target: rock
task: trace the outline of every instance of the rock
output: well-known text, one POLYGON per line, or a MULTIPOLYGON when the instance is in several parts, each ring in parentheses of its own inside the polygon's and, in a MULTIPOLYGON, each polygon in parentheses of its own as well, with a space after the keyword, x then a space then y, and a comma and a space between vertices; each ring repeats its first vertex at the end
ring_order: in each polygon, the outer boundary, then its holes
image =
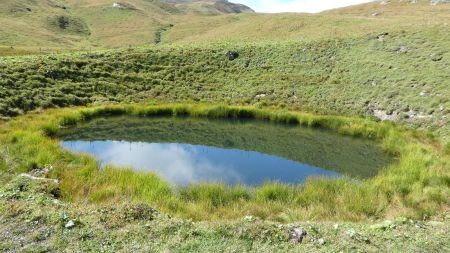
POLYGON ((320 245, 324 245, 326 243, 324 239, 322 238, 321 237, 318 241, 319 246, 320 245))
POLYGON ((296 227, 298 228, 293 228, 289 233, 289 238, 291 242, 296 243, 300 243, 304 240, 303 239, 307 234, 305 230, 301 227, 296 227))
POLYGON ((118 3, 114 2, 112 5, 113 8, 121 8, 121 5, 118 3))
POLYGON ((373 115, 377 118, 383 121, 387 120, 394 121, 398 119, 398 114, 397 112, 393 112, 391 113, 381 110, 373 110, 373 115))
POLYGON ((348 234, 350 238, 352 238, 356 235, 356 231, 353 229, 349 229, 347 232, 347 236, 348 234))
POLYGON ((378 12, 373 12, 372 15, 373 16, 375 17, 380 15, 380 13, 378 12))
POLYGON ((366 237, 358 233, 353 229, 349 229, 347 232, 347 235, 351 238, 358 241, 368 243, 370 243, 370 240, 366 237))
POLYGON ((239 53, 235 51, 228 51, 226 55, 230 61, 232 61, 238 58, 239 57, 239 53))
POLYGON ((26 173, 22 173, 17 176, 22 177, 28 178, 34 180, 38 180, 52 182, 56 184, 59 184, 59 180, 57 179, 52 179, 37 177, 35 177, 26 173))
POLYGON ((432 61, 441 61, 443 59, 442 55, 438 54, 431 54, 430 56, 432 61))
POLYGON ((431 4, 430 2, 431 5, 436 5, 442 3, 450 3, 450 0, 431 0, 431 4))
POLYGON ((405 46, 401 46, 397 51, 397 54, 401 54, 409 52, 410 50, 409 48, 405 46))
POLYGON ((255 220, 255 218, 253 216, 249 215, 246 216, 242 219, 247 222, 251 222, 255 220))
POLYGON ((51 164, 50 166, 49 166, 45 168, 36 168, 32 170, 31 171, 30 173, 35 176, 38 177, 44 177, 48 175, 52 172, 53 168, 51 164))
POLYGON ((380 230, 394 229, 396 226, 391 220, 387 220, 381 223, 377 224, 375 224, 370 226, 371 229, 380 230))
POLYGON ((382 33, 378 35, 377 34, 377 38, 376 36, 377 40, 381 42, 384 41, 385 37, 390 34, 388 32, 384 32, 382 33))
POLYGON ((71 220, 70 220, 66 223, 65 228, 70 229, 74 228, 75 227, 75 223, 71 220))

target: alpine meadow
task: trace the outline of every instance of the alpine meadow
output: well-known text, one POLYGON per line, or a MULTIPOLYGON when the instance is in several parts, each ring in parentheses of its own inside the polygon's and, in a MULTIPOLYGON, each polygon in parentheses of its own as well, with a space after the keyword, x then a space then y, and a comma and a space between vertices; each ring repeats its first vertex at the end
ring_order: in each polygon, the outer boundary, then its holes
MULTIPOLYGON (((312 14, 293 9, 291 13, 260 13, 237 1, 213 0, 1 0, 0 5, 0 252, 450 252, 450 2, 446 0, 394 0, 376 1, 327 10, 312 14)), ((275 0, 260 3, 283 4, 275 0)))

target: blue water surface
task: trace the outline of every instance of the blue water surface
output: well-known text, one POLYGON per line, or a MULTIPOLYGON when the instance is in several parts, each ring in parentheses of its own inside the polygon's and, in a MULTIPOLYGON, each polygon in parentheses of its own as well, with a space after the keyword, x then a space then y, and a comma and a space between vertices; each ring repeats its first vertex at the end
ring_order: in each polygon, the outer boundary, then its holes
POLYGON ((84 152, 94 155, 102 165, 111 164, 124 167, 131 167, 138 170, 154 172, 168 181, 178 185, 185 185, 202 182, 221 182, 232 185, 240 184, 251 185, 259 185, 269 181, 275 181, 293 184, 303 183, 307 177, 316 177, 320 176, 337 177, 339 173, 279 157, 252 151, 205 146, 180 143, 157 143, 114 141, 108 140, 104 141, 63 141, 61 146, 77 152, 84 152))

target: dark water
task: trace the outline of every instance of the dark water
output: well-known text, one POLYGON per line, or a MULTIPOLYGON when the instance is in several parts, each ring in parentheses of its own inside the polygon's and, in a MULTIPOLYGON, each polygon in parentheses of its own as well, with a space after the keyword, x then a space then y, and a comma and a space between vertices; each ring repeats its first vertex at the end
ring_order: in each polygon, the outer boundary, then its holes
POLYGON ((183 185, 200 182, 223 182, 229 184, 259 185, 267 181, 277 181, 287 183, 302 183, 306 178, 319 176, 336 177, 342 175, 365 178, 375 175, 378 170, 391 162, 391 158, 370 141, 337 135, 329 132, 255 121, 231 121, 185 118, 152 118, 115 117, 97 119, 73 128, 63 130, 60 134, 63 146, 77 152, 84 152, 95 155, 102 165, 111 164, 124 167, 131 167, 137 170, 153 171, 174 184, 183 185))

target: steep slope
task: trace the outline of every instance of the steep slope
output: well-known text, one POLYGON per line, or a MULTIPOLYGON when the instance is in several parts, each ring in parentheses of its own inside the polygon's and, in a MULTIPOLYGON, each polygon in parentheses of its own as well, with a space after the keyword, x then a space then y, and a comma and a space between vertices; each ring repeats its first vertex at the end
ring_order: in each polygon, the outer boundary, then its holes
POLYGON ((203 14, 218 14, 241 13, 253 13, 254 11, 250 8, 242 4, 237 4, 229 2, 226 0, 162 0, 163 2, 168 3, 174 4, 178 7, 182 7, 179 9, 184 9, 188 12, 198 13, 203 14))
POLYGON ((11 51, 11 47, 37 51, 52 51, 56 48, 63 49, 74 49, 105 48, 138 45, 153 44, 161 29, 167 27, 172 21, 183 22, 208 16, 247 12, 254 12, 249 8, 243 5, 230 3, 224 0, 167 1, 151 0, 134 0, 126 1, 96 0, 92 1, 58 0, 32 1, 4 0, 0 5, 0 45, 11 51))

